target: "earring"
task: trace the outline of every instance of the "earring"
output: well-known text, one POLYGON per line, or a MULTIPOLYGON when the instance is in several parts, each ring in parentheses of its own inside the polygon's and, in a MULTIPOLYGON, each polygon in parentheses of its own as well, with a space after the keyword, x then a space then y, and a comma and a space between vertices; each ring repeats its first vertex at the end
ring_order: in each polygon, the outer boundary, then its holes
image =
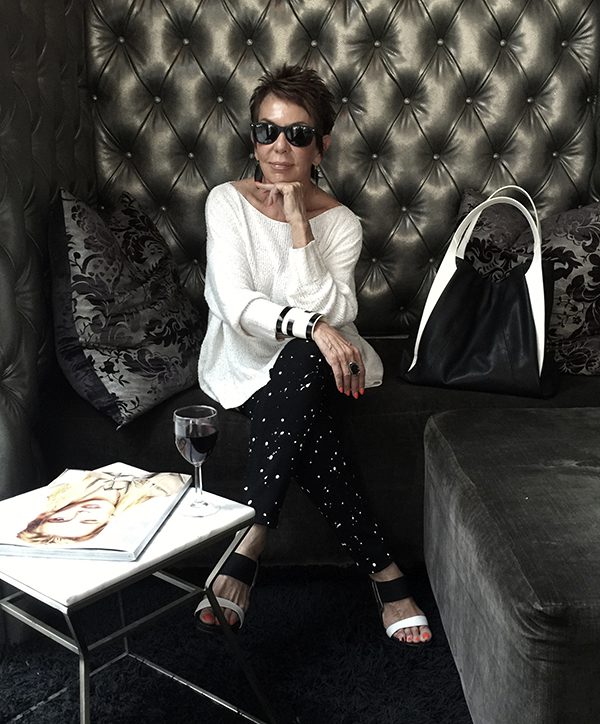
POLYGON ((312 165, 311 168, 311 177, 315 184, 316 185, 318 186, 320 176, 321 176, 320 170, 319 166, 312 165))
POLYGON ((255 167, 254 174, 254 181, 257 182, 262 182, 263 180, 263 175, 261 167, 259 162, 257 162, 255 167))

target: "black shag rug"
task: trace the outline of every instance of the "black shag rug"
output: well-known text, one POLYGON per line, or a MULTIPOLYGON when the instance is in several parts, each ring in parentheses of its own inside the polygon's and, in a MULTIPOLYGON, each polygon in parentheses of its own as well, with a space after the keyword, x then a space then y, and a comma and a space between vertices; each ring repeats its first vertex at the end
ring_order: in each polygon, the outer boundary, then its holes
MULTIPOLYGON (((298 721, 307 724, 471 724, 458 675, 425 574, 415 574, 415 596, 428 616, 435 637, 426 648, 416 649, 395 645, 385 637, 368 581, 352 570, 328 568, 262 568, 244 629, 238 635, 239 642, 281 723, 298 721)), ((240 724, 245 720, 129 657, 106 667, 91 678, 93 724, 240 724)), ((0 721, 27 724, 66 724, 78 721, 77 656, 35 632, 19 643, 5 646, 0 665, 0 721), (66 692, 22 716, 34 704, 66 685, 66 692)), ((191 604, 176 609, 130 637, 130 649, 260 718, 264 718, 259 704, 220 635, 208 635, 194 630, 191 604)), ((165 584, 151 578, 125 593, 126 610, 138 614, 148 603, 169 597, 165 584)), ((86 613, 86 625, 101 635, 116 615, 116 602, 110 599, 92 606, 86 613)), ((113 644, 93 654, 92 665, 99 666, 118 651, 113 644)), ((199 583, 204 571, 178 570, 175 574, 199 583)))

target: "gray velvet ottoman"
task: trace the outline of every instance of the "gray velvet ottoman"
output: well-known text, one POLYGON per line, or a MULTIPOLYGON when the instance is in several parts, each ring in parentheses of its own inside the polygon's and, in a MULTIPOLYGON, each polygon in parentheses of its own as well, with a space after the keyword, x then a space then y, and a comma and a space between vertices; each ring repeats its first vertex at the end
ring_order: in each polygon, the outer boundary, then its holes
POLYGON ((455 411, 436 415, 429 419, 425 434, 425 556, 431 583, 462 683, 474 724, 598 724, 600 720, 600 409, 532 409, 455 411))

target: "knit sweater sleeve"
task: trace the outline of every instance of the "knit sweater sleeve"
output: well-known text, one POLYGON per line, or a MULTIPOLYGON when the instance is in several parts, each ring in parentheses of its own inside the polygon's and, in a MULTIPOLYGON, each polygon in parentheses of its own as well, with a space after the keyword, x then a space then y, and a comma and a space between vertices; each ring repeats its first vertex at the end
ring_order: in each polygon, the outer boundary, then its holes
POLYGON ((235 195, 224 192, 223 187, 215 187, 208 196, 205 207, 207 236, 207 268, 205 284, 205 296, 211 312, 219 319, 240 334, 263 337, 274 338, 277 320, 281 312, 282 306, 269 300, 266 295, 254 288, 249 250, 251 245, 234 202, 235 195))
POLYGON ((325 316, 328 322, 335 327, 340 327, 355 320, 357 313, 357 303, 354 278, 355 267, 362 247, 362 227, 357 217, 346 207, 338 207, 333 214, 317 217, 312 224, 315 239, 305 247, 296 249, 291 248, 289 254, 289 269, 288 304, 305 309, 314 310, 325 316))

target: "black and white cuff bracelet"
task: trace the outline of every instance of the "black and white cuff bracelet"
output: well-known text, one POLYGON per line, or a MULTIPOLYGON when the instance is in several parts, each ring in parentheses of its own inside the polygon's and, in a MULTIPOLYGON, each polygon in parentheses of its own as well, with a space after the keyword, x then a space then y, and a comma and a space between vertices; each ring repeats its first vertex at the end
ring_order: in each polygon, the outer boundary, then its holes
POLYGON ((279 337, 297 337, 311 340, 314 327, 323 315, 315 312, 309 312, 293 307, 283 307, 277 320, 276 327, 276 335, 279 337))

